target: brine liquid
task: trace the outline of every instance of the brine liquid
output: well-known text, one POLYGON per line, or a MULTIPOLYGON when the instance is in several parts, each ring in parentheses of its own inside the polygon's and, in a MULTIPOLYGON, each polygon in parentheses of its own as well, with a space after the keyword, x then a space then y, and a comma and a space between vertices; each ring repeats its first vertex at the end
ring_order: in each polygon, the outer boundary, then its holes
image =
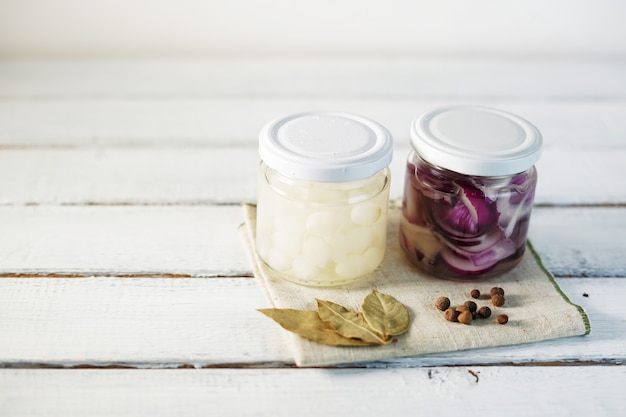
POLYGON ((256 247, 260 258, 270 267, 285 279, 309 286, 335 286, 350 283, 373 271, 382 262, 385 250, 389 184, 388 170, 367 179, 345 183, 325 183, 287 180, 261 164, 259 194, 257 209, 256 247))
POLYGON ((400 243, 408 258, 420 268, 438 277, 461 280, 491 277, 512 269, 520 260, 525 250, 527 233, 533 201, 536 181, 536 171, 533 167, 526 171, 512 176, 498 177, 479 177, 463 175, 435 167, 414 156, 407 165, 400 229, 400 243))

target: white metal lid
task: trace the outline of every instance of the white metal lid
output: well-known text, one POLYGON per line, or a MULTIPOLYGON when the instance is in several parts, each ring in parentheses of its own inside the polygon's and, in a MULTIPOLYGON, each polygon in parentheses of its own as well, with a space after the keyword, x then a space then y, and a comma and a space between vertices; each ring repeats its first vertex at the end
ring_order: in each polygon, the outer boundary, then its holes
POLYGON ((411 143, 416 152, 424 159, 434 165, 453 171, 469 175, 484 176, 510 175, 524 171, 532 166, 539 159, 542 145, 542 137, 538 129, 527 121, 513 114, 492 108, 468 106, 450 106, 428 112, 415 119, 411 127, 411 143))
POLYGON ((391 135, 383 126, 367 118, 343 112, 305 112, 278 118, 270 122, 261 130, 259 138, 259 151, 261 159, 270 167, 286 175, 299 179, 324 182, 342 182, 366 178, 387 167, 391 161, 393 149, 391 135))

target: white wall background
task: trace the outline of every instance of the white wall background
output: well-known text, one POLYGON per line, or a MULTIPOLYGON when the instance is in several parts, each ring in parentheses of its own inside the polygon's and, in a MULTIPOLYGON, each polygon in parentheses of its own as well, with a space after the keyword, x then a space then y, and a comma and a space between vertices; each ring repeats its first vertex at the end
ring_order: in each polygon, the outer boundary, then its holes
POLYGON ((626 58, 626 0, 354 0, 171 0, 0 0, 0 57, 185 57, 239 55, 366 55, 377 54, 400 55, 517 56, 528 57, 579 56, 605 58, 626 58))

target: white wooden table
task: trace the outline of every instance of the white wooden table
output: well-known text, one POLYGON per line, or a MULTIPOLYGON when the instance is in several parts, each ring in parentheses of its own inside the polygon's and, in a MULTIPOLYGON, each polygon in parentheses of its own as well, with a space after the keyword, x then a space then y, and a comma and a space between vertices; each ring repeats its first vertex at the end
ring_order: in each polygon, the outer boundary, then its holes
POLYGON ((0 61, 0 416, 198 415, 313 416, 328 415, 618 415, 626 410, 624 398, 626 343, 626 61, 544 61, 367 59, 318 61, 313 60, 117 61, 58 62, 0 61), (236 227, 243 221, 240 203, 256 201, 257 134, 263 124, 278 115, 305 110, 333 109, 364 114, 388 126, 395 138, 392 197, 400 197, 410 121, 424 110, 451 103, 485 104, 521 114, 539 127, 545 138, 544 154, 538 166, 540 179, 529 237, 568 298, 585 308, 593 325, 591 335, 514 347, 451 353, 323 369, 294 367, 282 330, 255 309, 269 306, 253 276, 236 227))

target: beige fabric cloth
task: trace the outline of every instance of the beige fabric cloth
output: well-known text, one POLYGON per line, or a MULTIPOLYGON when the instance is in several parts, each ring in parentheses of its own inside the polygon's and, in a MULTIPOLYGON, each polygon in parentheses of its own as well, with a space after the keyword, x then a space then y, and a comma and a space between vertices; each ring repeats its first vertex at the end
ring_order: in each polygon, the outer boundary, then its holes
POLYGON ((339 288, 316 288, 297 285, 275 277, 258 257, 254 249, 254 234, 256 218, 256 206, 244 205, 246 221, 241 229, 255 273, 271 307, 316 310, 315 298, 330 300, 358 312, 364 297, 374 289, 393 296, 408 307, 412 325, 407 333, 398 337, 397 343, 385 346, 367 347, 333 347, 319 344, 285 331, 291 344, 295 362, 299 366, 319 366, 370 361, 419 355, 423 354, 519 344, 577 335, 590 333, 589 319, 582 308, 570 302, 547 271, 541 265, 538 257, 530 246, 521 262, 511 271, 497 278, 470 282, 458 282, 432 278, 416 269, 405 257, 398 240, 399 221, 401 213, 399 208, 390 208, 386 254, 382 265, 368 277, 351 286, 339 288), (501 286, 505 291, 506 305, 494 308, 488 299, 473 300, 480 306, 489 305, 494 313, 488 320, 475 320, 470 326, 445 321, 442 313, 434 307, 434 301, 440 296, 447 296, 455 306, 471 299, 469 292, 476 287, 483 293, 488 293, 492 286, 501 286), (509 324, 499 326, 495 321, 496 314, 508 314, 509 324))

